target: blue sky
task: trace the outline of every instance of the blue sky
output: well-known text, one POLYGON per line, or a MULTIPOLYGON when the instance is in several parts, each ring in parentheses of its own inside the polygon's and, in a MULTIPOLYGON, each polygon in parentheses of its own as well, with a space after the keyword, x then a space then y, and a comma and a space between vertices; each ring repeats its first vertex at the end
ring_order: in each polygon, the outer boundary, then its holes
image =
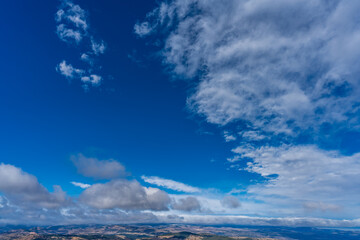
POLYGON ((44 1, 40 4, 14 0, 1 9, 1 31, 7 36, 0 40, 3 47, 0 67, 3 83, 0 89, 1 112, 0 159, 0 224, 34 222, 39 224, 82 223, 106 221, 110 223, 145 222, 224 223, 241 224, 276 224, 283 225, 358 226, 360 169, 359 140, 359 100, 360 26, 357 11, 360 5, 352 1, 312 1, 279 1, 275 4, 265 0, 230 1, 226 2, 194 0, 186 1, 44 1))

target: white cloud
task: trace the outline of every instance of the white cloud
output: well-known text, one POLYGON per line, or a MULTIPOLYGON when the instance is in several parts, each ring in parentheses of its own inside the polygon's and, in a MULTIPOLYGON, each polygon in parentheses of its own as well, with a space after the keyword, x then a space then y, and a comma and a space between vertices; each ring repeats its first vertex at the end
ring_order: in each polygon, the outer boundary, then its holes
POLYGON ((90 82, 92 86, 97 86, 101 84, 102 78, 103 77, 93 74, 89 75, 91 76, 85 76, 81 77, 81 81, 86 84, 90 84, 90 82))
POLYGON ((88 32, 89 26, 87 22, 87 12, 78 5, 69 0, 62 0, 59 9, 55 15, 55 19, 57 23, 57 33, 60 39, 65 42, 78 44, 86 40, 90 43, 86 45, 88 49, 85 53, 81 53, 81 60, 89 65, 85 70, 76 69, 70 64, 68 64, 64 61, 57 66, 57 70, 63 75, 68 78, 72 78, 80 80, 85 91, 89 90, 90 86, 97 87, 101 85, 103 79, 99 74, 94 74, 95 70, 100 70, 101 66, 98 67, 94 66, 95 57, 105 52, 106 46, 105 42, 103 40, 95 41, 93 35, 88 32))
POLYGON ((345 216, 353 216, 355 209, 359 207, 357 201, 360 197, 360 192, 355 190, 360 179, 360 153, 349 156, 345 156, 336 151, 328 151, 322 150, 312 145, 299 146, 283 145, 279 147, 263 147, 257 148, 239 147, 233 150, 243 158, 250 158, 253 162, 248 162, 245 170, 259 174, 268 180, 265 182, 254 185, 250 185, 247 192, 270 204, 279 204, 281 201, 286 203, 288 210, 296 212, 300 208, 306 208, 307 210, 316 209, 323 211, 340 211, 345 216))
POLYGON ((80 153, 81 154, 71 156, 71 160, 74 164, 77 169, 78 173, 79 173, 87 177, 91 177, 97 179, 112 179, 121 177, 125 177, 127 174, 123 165, 117 161, 113 159, 105 160, 99 160, 95 158, 91 158, 87 157, 80 153))
POLYGON ((240 156, 236 155, 234 156, 226 159, 228 160, 226 161, 233 162, 231 163, 236 162, 240 160, 240 156))
POLYGON ((80 69, 76 68, 69 64, 64 60, 56 66, 57 71, 64 76, 69 79, 73 79, 80 78, 81 82, 85 84, 83 85, 88 89, 89 85, 93 86, 97 86, 101 85, 102 81, 103 80, 101 76, 95 74, 91 74, 87 76, 85 75, 87 71, 80 69))
POLYGON ((135 180, 130 181, 123 179, 116 180, 113 180, 104 184, 94 184, 83 192, 80 197, 80 201, 93 207, 104 209, 119 208, 125 210, 151 210, 160 211, 167 210, 170 199, 166 193, 158 189, 156 190, 152 189, 150 190, 143 187, 135 180))
MULTIPOLYGON (((21 224, 31 222, 35 224, 80 224, 101 222, 106 223, 152 223, 156 222, 173 223, 218 224, 274 225, 287 226, 316 226, 351 227, 360 226, 359 220, 336 220, 320 218, 296 217, 275 217, 271 218, 261 217, 251 217, 240 214, 253 210, 253 214, 261 215, 272 209, 270 204, 249 203, 248 200, 242 201, 240 209, 240 198, 233 196, 227 196, 223 198, 219 195, 210 197, 200 195, 196 196, 177 194, 169 195, 165 192, 156 188, 146 187, 141 186, 136 180, 117 179, 104 183, 98 183, 90 186, 82 183, 73 182, 74 185, 86 187, 79 198, 69 199, 58 186, 54 193, 48 192, 37 180, 35 176, 31 175, 12 165, 0 164, 0 213, 1 217, 0 224, 21 224), (193 214, 201 211, 200 215, 193 214), (193 212, 185 215, 184 212, 193 212)), ((314 197, 315 201, 303 201, 301 207, 307 212, 315 211, 326 212, 342 211, 341 207, 330 201, 323 202, 317 199, 323 195, 319 190, 314 197)), ((263 186, 259 186, 255 195, 261 200, 263 186)), ((348 191, 346 185, 341 185, 344 189, 339 195, 348 191)), ((354 201, 358 200, 356 193, 354 193, 354 201)), ((289 202, 289 198, 285 197, 283 202, 289 202)), ((280 158, 284 158, 283 154, 279 154, 280 158)), ((356 178, 353 183, 356 184, 356 178)))
POLYGON ((57 27, 57 33, 60 39, 66 42, 67 42, 71 39, 75 40, 76 43, 78 43, 82 40, 83 36, 82 36, 81 32, 80 32, 76 30, 66 28, 64 24, 59 24, 57 27))
POLYGON ((36 177, 23 171, 19 168, 12 165, 1 163, 0 166, 0 192, 2 193, 15 204, 18 204, 24 207, 28 207, 33 208, 33 207, 42 208, 56 208, 67 204, 67 198, 65 192, 63 192, 60 186, 54 186, 55 191, 51 193, 43 186, 39 183, 36 177))
POLYGON ((235 141, 237 138, 233 135, 229 134, 229 132, 228 131, 224 131, 224 137, 226 142, 235 141))
POLYGON ((242 138, 246 140, 247 141, 258 141, 263 140, 268 138, 264 135, 262 135, 259 131, 255 131, 249 130, 250 131, 245 131, 238 134, 241 134, 242 138))
POLYGON ((67 78, 72 79, 83 75, 84 74, 84 70, 79 69, 75 68, 70 64, 67 64, 65 60, 63 60, 56 68, 56 70, 67 78))
POLYGON ((78 5, 73 4, 72 1, 67 0, 63 0, 62 3, 61 8, 57 11, 55 19, 58 24, 57 29, 57 33, 60 39, 66 42, 70 42, 74 41, 78 44, 83 38, 87 33, 87 28, 88 28, 86 12, 78 5))
POLYGON ((96 40, 91 39, 91 46, 92 50, 95 55, 103 54, 105 52, 106 48, 104 41, 98 42, 94 41, 96 40))
MULTIPOLYGON (((359 209, 357 185, 359 173, 359 154, 346 156, 334 151, 325 151, 313 145, 296 146, 296 141, 320 142, 325 138, 335 139, 332 131, 325 137, 320 133, 324 126, 330 126, 337 131, 348 130, 357 131, 360 125, 359 117, 360 87, 358 62, 360 62, 360 23, 359 18, 360 2, 347 0, 328 1, 324 0, 307 1, 297 0, 292 1, 250 0, 241 1, 187 0, 160 1, 159 6, 148 14, 144 23, 145 34, 140 35, 156 34, 162 45, 163 62, 175 77, 192 79, 196 84, 187 101, 189 108, 198 114, 206 118, 207 122, 219 125, 228 129, 227 133, 241 130, 238 139, 244 143, 234 150, 235 155, 227 160, 231 162, 249 161, 246 170, 265 179, 247 189, 247 196, 252 197, 258 202, 264 202, 263 212, 270 215, 283 214, 293 215, 311 211, 336 212, 333 216, 344 216, 357 217, 353 209, 359 209), (263 147, 258 147, 259 141, 265 142, 263 147), (284 141, 295 145, 284 145, 284 141)), ((231 136, 228 140, 234 140, 231 136)))
POLYGON ((79 187, 83 189, 84 189, 88 188, 92 185, 88 184, 77 182, 72 181, 71 184, 73 184, 75 186, 79 187))
POLYGON ((149 24, 148 22, 144 22, 140 24, 136 24, 134 27, 134 30, 137 35, 141 37, 143 37, 151 33, 152 29, 149 24))
POLYGON ((154 176, 146 177, 148 176, 142 176, 142 178, 145 182, 169 189, 182 192, 192 193, 201 192, 201 189, 199 188, 195 187, 179 182, 168 179, 161 178, 154 176))
POLYGON ((93 59, 87 54, 86 53, 82 53, 80 57, 81 60, 90 64, 91 66, 93 63, 93 59))
MULTIPOLYGON (((188 102, 190 107, 199 114, 205 116, 208 122, 223 125, 241 120, 246 122, 249 127, 272 133, 296 134, 302 129, 317 128, 324 123, 343 123, 351 119, 351 125, 359 125, 356 115, 357 110, 352 107, 359 102, 359 68, 354 67, 360 59, 360 50, 356 47, 360 42, 359 23, 357 13, 360 8, 360 2, 347 0, 331 2, 319 0, 305 2, 300 0, 290 1, 252 0, 242 1, 232 0, 224 2, 203 0, 192 0, 188 1, 176 0, 169 2, 161 2, 159 7, 150 13, 143 25, 144 31, 138 31, 140 36, 155 32, 154 28, 165 34, 163 51, 164 63, 171 67, 174 74, 181 77, 194 78, 199 81, 196 90, 189 98, 188 102)), ((135 28, 140 29, 141 24, 136 24, 135 28)))

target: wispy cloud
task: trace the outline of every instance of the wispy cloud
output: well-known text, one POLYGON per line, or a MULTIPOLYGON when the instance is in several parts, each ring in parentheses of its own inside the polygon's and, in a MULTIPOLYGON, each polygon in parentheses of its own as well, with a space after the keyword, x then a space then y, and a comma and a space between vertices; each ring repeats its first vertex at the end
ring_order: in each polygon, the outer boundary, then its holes
POLYGON ((76 68, 69 64, 64 60, 56 67, 59 72, 66 77, 72 79, 77 79, 81 81, 85 91, 89 90, 90 86, 97 87, 101 85, 103 78, 98 74, 94 74, 94 71, 98 70, 102 67, 97 66, 97 68, 94 67, 95 58, 102 54, 104 54, 106 49, 106 43, 102 40, 96 41, 93 35, 89 33, 88 13, 78 5, 69 0, 62 0, 59 9, 56 14, 55 19, 57 23, 57 33, 60 39, 65 42, 71 44, 76 43, 76 46, 83 43, 88 50, 80 54, 81 55, 80 59, 88 65, 81 69, 76 68))
POLYGON ((143 37, 149 34, 150 34, 153 29, 148 22, 143 22, 138 24, 137 23, 134 27, 134 30, 135 32, 138 36, 143 37))
POLYGON ((89 75, 91 76, 87 76, 81 77, 81 80, 83 83, 90 84, 93 86, 97 86, 101 84, 102 78, 101 76, 93 74, 89 75))
POLYGON ((56 68, 57 71, 67 78, 71 79, 76 78, 83 75, 84 74, 84 70, 79 69, 75 68, 70 64, 67 64, 65 60, 63 60, 56 68))
POLYGON ((237 139, 236 136, 235 136, 231 134, 227 131, 224 131, 224 137, 226 142, 235 141, 237 139))
POLYGON ((60 39, 64 41, 69 43, 74 42, 78 44, 88 33, 87 31, 88 27, 87 20, 87 14, 79 5, 75 5, 72 1, 64 0, 61 4, 61 8, 57 11, 55 19, 58 24, 57 29, 57 33, 60 39))
POLYGON ((356 199, 360 198, 360 192, 353 190, 357 188, 356 182, 360 181, 360 154, 358 153, 351 156, 345 156, 336 151, 324 151, 313 145, 297 146, 283 145, 279 147, 244 148, 240 147, 233 150, 243 158, 250 158, 253 162, 248 162, 245 170, 259 174, 267 179, 264 183, 251 186, 248 189, 248 193, 253 194, 259 198, 276 204, 286 199, 287 204, 292 205, 293 211, 304 207, 308 210, 332 211, 342 209, 342 214, 352 215, 353 208, 357 208, 358 204, 356 199))
POLYGON ((75 186, 79 187, 83 189, 84 189, 88 188, 92 185, 88 184, 77 182, 72 181, 71 184, 73 184, 75 186))
POLYGON ((104 53, 106 49, 105 42, 101 40, 100 42, 96 42, 94 39, 91 39, 91 47, 94 54, 97 55, 104 54, 104 53))
POLYGON ((183 183, 168 179, 166 179, 154 176, 142 176, 142 179, 146 182, 157 186, 162 187, 173 190, 183 192, 192 193, 201 192, 201 189, 196 187, 191 186, 183 183))
POLYGON ((159 7, 149 14, 143 25, 139 24, 135 25, 136 29, 146 29, 136 31, 141 36, 154 32, 166 32, 162 51, 164 60, 176 76, 199 79, 196 91, 189 98, 188 103, 191 108, 212 123, 223 125, 241 120, 246 122, 249 128, 257 128, 263 131, 278 134, 296 134, 302 129, 319 128, 321 124, 345 122, 352 118, 352 123, 358 125, 355 114, 358 109, 352 107, 359 102, 358 68, 352 67, 360 58, 360 53, 354 44, 359 43, 358 32, 359 23, 354 20, 360 3, 352 1, 337 1, 331 4, 327 1, 280 1, 274 4, 273 1, 229 1, 224 2, 198 0, 186 1, 177 0, 169 2, 161 2, 159 7), (150 31, 154 26, 158 31, 150 31))

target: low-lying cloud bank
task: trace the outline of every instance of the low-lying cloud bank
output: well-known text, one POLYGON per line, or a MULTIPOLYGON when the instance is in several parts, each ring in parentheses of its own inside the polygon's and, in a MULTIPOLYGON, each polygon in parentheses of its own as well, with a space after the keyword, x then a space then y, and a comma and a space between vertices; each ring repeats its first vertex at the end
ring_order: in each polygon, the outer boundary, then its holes
MULTIPOLYGON (((246 216, 242 214, 234 215, 228 213, 235 212, 241 212, 243 207, 238 197, 227 195, 217 198, 211 198, 199 195, 171 195, 160 189, 142 186, 136 179, 116 178, 104 183, 87 184, 79 197, 69 197, 58 185, 54 191, 50 192, 38 182, 35 176, 25 172, 15 166, 1 163, 0 168, 0 224, 19 224, 34 225, 102 223, 106 224, 117 223, 182 223, 205 224, 218 224, 300 226, 314 226, 351 227, 360 226, 360 220, 337 220, 317 218, 280 217, 276 218, 256 217, 246 216)), ((313 203, 306 203, 308 208, 328 208, 328 205, 313 203)), ((101 160, 93 159, 103 164, 101 160)))

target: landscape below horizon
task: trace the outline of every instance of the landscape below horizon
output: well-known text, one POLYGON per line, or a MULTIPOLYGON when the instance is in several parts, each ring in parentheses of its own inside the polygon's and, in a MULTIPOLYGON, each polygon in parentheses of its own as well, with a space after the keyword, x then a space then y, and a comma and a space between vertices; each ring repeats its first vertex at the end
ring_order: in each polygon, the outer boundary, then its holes
POLYGON ((13 239, 32 240, 71 239, 75 240, 90 239, 147 240, 277 240, 293 240, 297 239, 320 240, 337 240, 346 239, 355 240, 360 238, 360 229, 349 229, 345 230, 331 229, 325 229, 306 227, 307 228, 257 226, 215 226, 193 225, 174 225, 164 224, 148 225, 144 224, 124 225, 98 225, 78 225, 39 227, 9 226, 0 228, 0 239, 7 240, 13 239))

